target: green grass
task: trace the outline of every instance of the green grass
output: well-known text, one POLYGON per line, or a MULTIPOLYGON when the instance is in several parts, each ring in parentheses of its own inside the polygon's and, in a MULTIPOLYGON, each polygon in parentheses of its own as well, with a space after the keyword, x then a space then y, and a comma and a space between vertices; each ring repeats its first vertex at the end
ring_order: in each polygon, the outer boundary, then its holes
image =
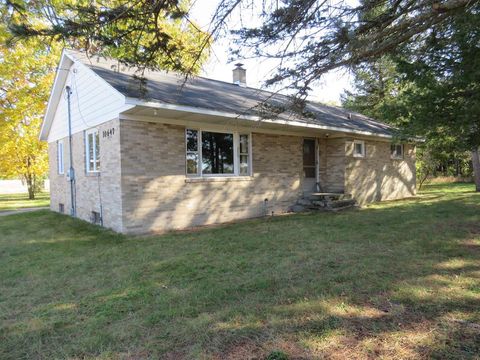
POLYGON ((429 186, 415 199, 376 204, 358 211, 290 215, 249 221, 190 232, 181 232, 149 237, 126 237, 46 210, 0 218, 0 359, 51 359, 55 358, 96 359, 212 359, 281 358, 288 354, 290 359, 307 358, 478 358, 480 346, 480 196, 469 183, 429 186))
POLYGON ((6 211, 15 210, 23 208, 27 208, 42 207, 49 206, 50 202, 49 193, 41 193, 36 195, 36 197, 33 201, 28 199, 28 194, 0 194, 0 211, 6 211))

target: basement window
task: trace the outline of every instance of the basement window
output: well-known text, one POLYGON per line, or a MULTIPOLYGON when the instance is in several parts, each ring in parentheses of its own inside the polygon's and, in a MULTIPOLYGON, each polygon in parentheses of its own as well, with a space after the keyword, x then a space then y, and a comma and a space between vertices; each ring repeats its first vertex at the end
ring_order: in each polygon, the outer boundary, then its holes
POLYGON ((365 142, 361 140, 354 140, 353 143, 354 147, 353 156, 359 158, 364 158, 365 156, 365 142))
POLYGON ((99 134, 98 129, 92 129, 87 131, 86 132, 85 142, 86 162, 86 172, 100 172, 100 153, 99 134))
POLYGON ((91 214, 91 222, 94 224, 100 225, 101 223, 101 217, 100 213, 96 211, 92 211, 91 214))
POLYGON ((216 176, 248 176, 250 172, 250 135, 233 132, 206 131, 195 129, 186 129, 186 172, 187 176, 209 177, 216 176))
POLYGON ((394 159, 403 159, 404 149, 403 144, 391 144, 391 158, 394 159))

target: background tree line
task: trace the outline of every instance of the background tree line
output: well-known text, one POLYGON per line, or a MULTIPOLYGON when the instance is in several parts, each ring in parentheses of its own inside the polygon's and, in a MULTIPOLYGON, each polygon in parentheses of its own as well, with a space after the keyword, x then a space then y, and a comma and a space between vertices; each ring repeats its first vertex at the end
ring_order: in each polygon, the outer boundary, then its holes
POLYGON ((400 46, 390 53, 378 59, 353 68, 354 78, 354 91, 345 93, 342 98, 343 106, 363 113, 396 126, 402 130, 399 136, 417 135, 425 138, 425 143, 418 149, 418 172, 420 185, 430 175, 458 176, 467 177, 473 175, 473 167, 478 167, 478 147, 480 143, 480 14, 478 6, 468 11, 462 13, 432 30, 422 40, 400 46))
MULTIPOLYGON (((145 9, 145 3, 137 5, 129 5, 129 16, 115 28, 96 25, 91 13, 118 6, 118 1, 103 1, 96 4, 73 0, 65 1, 0 1, 0 178, 20 178, 27 186, 30 199, 34 199, 36 193, 40 191, 48 171, 47 143, 38 139, 40 129, 62 49, 64 46, 121 59, 128 59, 132 53, 142 52, 147 60, 158 68, 182 71, 186 73, 197 74, 208 55, 209 43, 204 32, 197 30, 194 24, 182 19, 189 2, 179 1, 166 8, 158 5, 145 9), (72 23, 66 18, 70 16, 84 24, 76 29, 69 28, 69 37, 39 35, 45 27, 54 26, 57 21, 62 27, 72 23), (141 13, 149 10, 149 20, 145 23, 141 13), (97 41, 84 34, 91 31, 97 41), (158 43, 160 36, 164 44, 161 49, 158 43), (18 32, 26 31, 19 36, 18 32), (158 35, 161 28, 162 36, 158 35)), ((120 9, 114 12, 121 17, 120 9)))

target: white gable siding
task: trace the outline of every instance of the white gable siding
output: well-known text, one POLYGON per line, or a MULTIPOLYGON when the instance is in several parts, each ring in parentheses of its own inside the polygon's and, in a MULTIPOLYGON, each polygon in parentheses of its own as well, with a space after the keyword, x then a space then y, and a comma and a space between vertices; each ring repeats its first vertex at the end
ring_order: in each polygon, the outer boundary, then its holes
POLYGON ((116 118, 118 117, 119 113, 132 107, 131 105, 125 105, 125 97, 114 89, 91 70, 87 67, 80 63, 74 63, 70 68, 53 120, 48 137, 48 142, 52 142, 68 136, 68 125, 67 98, 65 90, 65 86, 70 86, 72 90, 71 101, 72 133, 74 134, 116 118))

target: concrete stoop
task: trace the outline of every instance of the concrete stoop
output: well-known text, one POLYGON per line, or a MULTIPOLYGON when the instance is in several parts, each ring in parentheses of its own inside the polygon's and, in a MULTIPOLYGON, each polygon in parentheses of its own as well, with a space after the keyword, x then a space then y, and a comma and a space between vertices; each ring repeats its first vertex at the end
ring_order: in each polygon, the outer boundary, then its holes
POLYGON ((290 210, 293 212, 316 211, 339 211, 357 206, 356 200, 352 198, 351 194, 337 193, 312 193, 298 200, 296 204, 292 206, 290 210))

